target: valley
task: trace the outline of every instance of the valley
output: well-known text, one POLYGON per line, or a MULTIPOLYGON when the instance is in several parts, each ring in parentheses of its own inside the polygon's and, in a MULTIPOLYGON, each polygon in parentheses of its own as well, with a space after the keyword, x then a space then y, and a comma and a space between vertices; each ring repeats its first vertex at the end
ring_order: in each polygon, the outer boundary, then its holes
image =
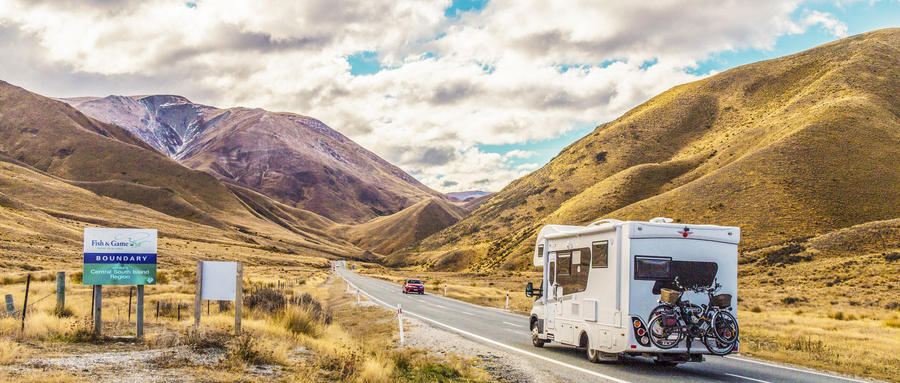
MULTIPOLYGON (((354 304, 337 290, 329 269, 336 259, 358 267, 361 274, 396 283, 410 276, 424 279, 429 294, 447 288, 450 298, 503 309, 509 291, 511 313, 523 314, 532 308, 523 286, 540 278, 530 263, 538 230, 548 224, 584 225, 602 218, 645 221, 661 215, 685 223, 740 226, 738 317, 742 327, 741 353, 762 359, 894 382, 900 367, 894 351, 900 346, 900 166, 900 29, 886 29, 846 38, 789 56, 742 66, 665 91, 569 145, 547 164, 495 193, 466 193, 453 196, 438 192, 313 117, 241 107, 221 109, 171 95, 49 98, 0 80, 0 291, 22 303, 28 274, 40 281, 34 293, 44 297, 54 290, 49 282, 59 270, 72 277, 82 270, 84 227, 153 228, 159 230, 159 270, 172 282, 149 288, 152 302, 191 301, 197 260, 239 261, 247 264, 249 287, 292 281, 287 298, 311 293, 336 323, 312 323, 314 335, 295 329, 289 313, 248 313, 249 332, 263 336, 264 349, 276 350, 269 360, 230 356, 214 365, 190 364, 184 374, 213 374, 211 379, 264 381, 273 377, 253 371, 258 366, 278 365, 284 375, 346 381, 365 371, 374 381, 450 368, 458 381, 496 380, 455 354, 435 365, 417 351, 396 346, 395 318, 379 308, 354 304), (359 316, 375 317, 372 329, 360 324, 359 316)), ((54 347, 99 349, 111 339, 93 340, 84 332, 89 310, 87 288, 74 281, 71 315, 55 315, 50 300, 36 306, 36 319, 22 332, 13 317, 0 320, 0 350, 8 367, 51 355, 54 347)), ((147 343, 123 345, 124 352, 197 345, 188 318, 167 317, 147 343)), ((0 376, 7 380, 58 381, 64 372, 17 372, 7 369, 0 376)), ((241 348, 221 334, 207 352, 232 354, 241 348)), ((116 336, 131 335, 120 314, 107 325, 116 336)), ((219 334, 227 323, 227 307, 210 321, 219 334)), ((116 289, 111 302, 124 307, 125 289, 116 289)))

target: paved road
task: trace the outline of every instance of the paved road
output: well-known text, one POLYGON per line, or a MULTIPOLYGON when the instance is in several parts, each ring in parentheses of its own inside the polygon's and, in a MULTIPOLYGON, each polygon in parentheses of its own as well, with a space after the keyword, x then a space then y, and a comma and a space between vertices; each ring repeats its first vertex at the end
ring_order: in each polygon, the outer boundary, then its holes
POLYGON ((550 343, 541 348, 532 347, 528 325, 528 317, 496 309, 479 306, 427 293, 423 295, 401 293, 400 285, 357 275, 346 269, 343 262, 339 261, 336 268, 336 273, 355 288, 359 288, 364 297, 395 310, 401 303, 404 315, 417 318, 437 327, 451 330, 473 339, 516 353, 534 361, 534 365, 565 381, 658 382, 732 382, 739 383, 792 382, 831 383, 862 382, 854 379, 845 378, 822 372, 790 368, 742 358, 707 356, 703 363, 688 363, 673 367, 658 366, 642 358, 626 358, 621 362, 596 364, 588 362, 583 351, 550 343))

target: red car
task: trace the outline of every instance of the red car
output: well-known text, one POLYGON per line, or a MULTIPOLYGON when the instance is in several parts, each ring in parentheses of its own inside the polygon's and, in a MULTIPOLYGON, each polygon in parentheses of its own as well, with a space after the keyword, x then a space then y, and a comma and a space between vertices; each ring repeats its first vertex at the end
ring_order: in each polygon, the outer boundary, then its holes
POLYGON ((424 284, 418 279, 407 279, 402 287, 402 291, 404 294, 409 293, 415 293, 424 294, 424 284))

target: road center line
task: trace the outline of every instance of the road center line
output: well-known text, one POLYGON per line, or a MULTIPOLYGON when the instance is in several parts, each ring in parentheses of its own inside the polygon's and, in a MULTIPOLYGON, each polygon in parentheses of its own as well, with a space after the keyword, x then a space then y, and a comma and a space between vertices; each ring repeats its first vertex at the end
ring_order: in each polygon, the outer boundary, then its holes
MULTIPOLYGON (((412 313, 407 311, 406 314, 432 323, 470 337, 519 353, 578 371, 587 374, 620 383, 630 383, 630 382, 572 365, 544 356, 525 351, 475 334, 467 331, 456 328, 417 314, 412 313)), ((371 299, 390 309, 394 307, 361 290, 361 294, 367 295, 371 299)), ((341 278, 350 283, 347 279, 341 276, 341 278)))
POLYGON ((743 376, 729 373, 725 373, 724 375, 735 377, 742 379, 748 380, 756 382, 765 383, 772 383, 767 381, 756 379, 743 376))
POLYGON ((461 313, 472 316, 475 316, 475 314, 463 311, 461 311, 461 313))
POLYGON ((524 328, 524 326, 517 324, 512 323, 504 321, 502 323, 516 327, 523 328, 524 328))

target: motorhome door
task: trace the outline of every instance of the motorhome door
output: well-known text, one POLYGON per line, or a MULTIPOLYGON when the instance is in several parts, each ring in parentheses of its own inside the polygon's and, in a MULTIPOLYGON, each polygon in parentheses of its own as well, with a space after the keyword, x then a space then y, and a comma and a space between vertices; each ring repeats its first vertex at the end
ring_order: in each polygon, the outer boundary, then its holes
POLYGON ((546 293, 548 298, 546 308, 546 316, 545 329, 555 329, 555 323, 556 309, 559 304, 559 296, 557 296, 557 286, 558 286, 556 278, 557 261, 555 252, 549 252, 549 266, 547 270, 549 284, 546 293))

